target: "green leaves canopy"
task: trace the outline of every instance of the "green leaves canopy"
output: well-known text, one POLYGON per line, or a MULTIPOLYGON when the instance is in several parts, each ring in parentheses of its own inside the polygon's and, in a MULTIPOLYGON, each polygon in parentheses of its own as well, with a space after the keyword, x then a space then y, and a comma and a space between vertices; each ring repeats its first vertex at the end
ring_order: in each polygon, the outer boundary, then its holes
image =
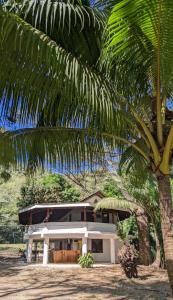
MULTIPOLYGON (((100 76, 96 69, 99 50, 91 62, 87 51, 83 51, 91 46, 97 31, 101 32, 103 24, 101 13, 88 7, 84 7, 78 2, 53 2, 49 1, 39 2, 28 1, 14 5, 8 4, 14 12, 25 18, 29 23, 10 13, 1 12, 1 22, 3 26, 1 31, 3 63, 1 63, 2 75, 1 87, 2 103, 2 112, 5 116, 9 115, 13 120, 20 112, 20 121, 24 123, 29 120, 40 126, 64 126, 72 128, 94 128, 98 143, 103 142, 103 135, 99 142, 98 129, 115 139, 109 145, 119 146, 121 151, 129 145, 149 162, 162 166, 160 153, 157 144, 163 145, 163 126, 162 121, 166 116, 162 112, 165 108, 165 103, 162 97, 171 93, 168 85, 164 85, 164 90, 160 83, 163 76, 160 76, 163 56, 162 48, 168 42, 167 33, 163 44, 161 36, 169 25, 163 21, 170 3, 168 0, 164 4, 158 0, 150 2, 146 1, 118 1, 114 8, 108 22, 108 33, 107 49, 108 59, 105 63, 109 66, 109 72, 105 73, 103 68, 100 76), (79 31, 80 38, 75 37, 76 42, 81 40, 81 33, 87 42, 73 52, 74 36, 79 31), (86 37, 87 26, 91 26, 94 35, 86 37), (72 22, 75 18, 78 30, 73 31, 72 22), (67 46, 63 38, 65 33, 69 35, 67 46), (114 87, 115 83, 121 93, 118 97, 114 87), (157 142, 153 135, 157 123, 157 142), (154 115, 153 102, 156 107, 157 116, 154 115), (11 34, 15 37, 10 47, 11 34), (44 30, 50 37, 42 33, 44 30), (13 55, 9 55, 9 47, 13 55), (6 23, 7 18, 12 21, 6 23), (38 27, 33 29, 32 25, 38 27)), ((98 39, 95 44, 94 49, 99 48, 98 39)), ((170 45, 168 58, 173 51, 170 45)), ((170 125, 166 118, 166 126, 170 125)))
POLYGON ((108 25, 105 34, 105 47, 104 58, 117 79, 121 76, 124 84, 126 80, 126 89, 123 90, 124 94, 130 91, 132 95, 139 93, 149 93, 148 88, 153 89, 156 93, 158 75, 160 79, 162 87, 168 91, 173 88, 173 81, 171 64, 173 53, 173 45, 171 41, 172 26, 171 17, 173 8, 170 0, 163 1, 159 0, 137 0, 124 0, 120 1, 117 1, 108 20, 108 25), (130 85, 128 89, 128 84, 130 85))
MULTIPOLYGON (((74 122, 78 123, 86 122, 87 117, 89 119, 91 115, 98 113, 101 118, 111 118, 111 107, 112 107, 110 90, 106 81, 86 64, 83 64, 80 59, 61 47, 52 39, 16 15, 9 13, 3 11, 1 6, 0 13, 0 22, 1 26, 0 35, 1 42, 0 85, 1 109, 1 115, 15 120, 18 115, 18 121, 24 123, 28 122, 37 123, 43 113, 47 124, 51 124, 53 115, 55 124, 74 122)), ((81 30, 85 20, 88 26, 89 11, 86 13, 85 9, 81 9, 80 6, 76 6, 76 11, 83 12, 83 20, 81 26, 81 30)), ((91 16, 95 20, 89 25, 93 26, 92 31, 95 23, 98 28, 97 18, 94 18, 93 11, 91 16)), ((31 2, 31 9, 34 4, 31 2)), ((66 10, 70 6, 67 4, 66 10)), ((53 9, 52 13, 56 13, 53 9)), ((67 14, 63 15, 67 18, 67 14)))

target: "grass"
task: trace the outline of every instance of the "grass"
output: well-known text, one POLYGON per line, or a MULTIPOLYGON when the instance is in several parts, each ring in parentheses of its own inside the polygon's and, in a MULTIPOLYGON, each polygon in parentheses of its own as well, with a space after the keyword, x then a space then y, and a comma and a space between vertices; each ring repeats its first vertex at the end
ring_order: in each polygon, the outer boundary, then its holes
POLYGON ((20 250, 19 249, 25 250, 26 246, 25 244, 0 244, 0 254, 1 252, 5 253, 3 252, 9 253, 7 252, 12 253, 16 253, 20 250))

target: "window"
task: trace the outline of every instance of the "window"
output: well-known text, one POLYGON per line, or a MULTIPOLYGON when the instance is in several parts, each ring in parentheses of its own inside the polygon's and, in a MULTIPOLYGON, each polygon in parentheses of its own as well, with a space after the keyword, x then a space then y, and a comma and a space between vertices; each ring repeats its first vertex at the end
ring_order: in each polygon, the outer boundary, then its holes
POLYGON ((99 239, 92 239, 91 242, 92 253, 103 253, 103 240, 99 239))
POLYGON ((109 214, 107 212, 103 212, 102 217, 102 222, 105 223, 109 223, 109 214))

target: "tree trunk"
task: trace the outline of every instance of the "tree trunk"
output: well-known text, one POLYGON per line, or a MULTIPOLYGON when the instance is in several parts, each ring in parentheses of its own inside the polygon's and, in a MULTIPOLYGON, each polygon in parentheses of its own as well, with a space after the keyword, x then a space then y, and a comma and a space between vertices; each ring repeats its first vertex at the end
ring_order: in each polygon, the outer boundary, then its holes
POLYGON ((170 283, 172 291, 172 295, 173 293, 173 214, 172 201, 171 192, 170 179, 169 175, 165 175, 159 174, 157 177, 159 193, 160 210, 161 220, 161 225, 163 238, 163 242, 165 257, 166 266, 170 283))
POLYGON ((149 265, 151 262, 150 243, 149 242, 149 233, 148 218, 143 208, 138 208, 135 213, 137 222, 138 230, 139 249, 139 258, 140 264, 145 265, 149 265))
POLYGON ((153 267, 158 268, 161 266, 161 247, 159 238, 156 227, 154 230, 155 230, 155 234, 156 250, 156 256, 154 261, 152 265, 153 267))

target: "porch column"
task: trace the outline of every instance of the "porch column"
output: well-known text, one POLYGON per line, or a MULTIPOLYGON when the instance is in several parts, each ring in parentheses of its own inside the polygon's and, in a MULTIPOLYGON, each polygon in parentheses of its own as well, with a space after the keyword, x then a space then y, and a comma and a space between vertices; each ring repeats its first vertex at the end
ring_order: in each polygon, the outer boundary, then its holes
POLYGON ((37 241, 35 241, 34 244, 35 258, 35 263, 37 260, 37 241))
POLYGON ((46 237, 44 240, 43 255, 43 263, 45 266, 48 262, 48 257, 49 243, 49 238, 46 237))
POLYGON ((115 264, 115 240, 114 239, 110 239, 110 253, 111 263, 114 264, 115 264))
POLYGON ((33 239, 31 238, 29 238, 27 248, 27 262, 30 263, 31 263, 32 259, 32 247, 33 239))
POLYGON ((82 239, 82 255, 88 254, 87 253, 87 239, 88 238, 84 237, 82 239))

